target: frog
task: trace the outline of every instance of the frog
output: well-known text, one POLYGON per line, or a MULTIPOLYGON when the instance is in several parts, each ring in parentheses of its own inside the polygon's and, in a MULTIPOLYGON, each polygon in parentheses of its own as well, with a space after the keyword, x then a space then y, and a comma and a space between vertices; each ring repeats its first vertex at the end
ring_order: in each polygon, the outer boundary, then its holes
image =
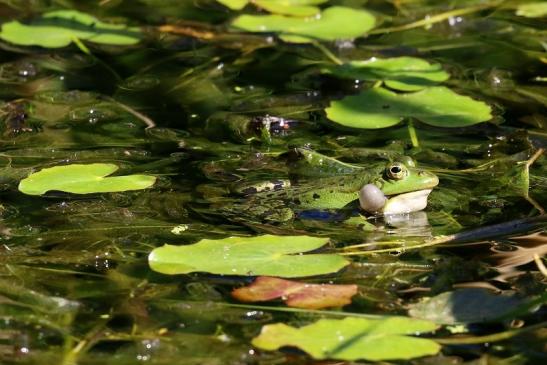
POLYGON ((233 220, 258 222, 272 224, 280 224, 303 216, 310 211, 338 211, 359 201, 360 209, 366 213, 375 215, 409 213, 421 210, 426 207, 428 194, 439 184, 439 179, 434 173, 418 168, 413 160, 409 158, 363 166, 351 165, 323 155, 305 150, 300 150, 299 153, 306 153, 307 162, 313 161, 316 173, 310 173, 313 178, 297 179, 281 179, 269 181, 262 181, 251 184, 238 183, 235 192, 243 196, 238 199, 225 199, 217 200, 217 210, 220 214, 233 220), (336 171, 335 176, 329 176, 328 171, 336 171))

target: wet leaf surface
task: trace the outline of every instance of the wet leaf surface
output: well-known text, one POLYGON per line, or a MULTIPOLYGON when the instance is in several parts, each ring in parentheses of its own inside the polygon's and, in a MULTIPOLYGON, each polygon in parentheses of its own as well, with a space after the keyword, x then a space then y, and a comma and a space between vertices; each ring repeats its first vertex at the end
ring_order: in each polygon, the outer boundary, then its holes
POLYGON ((156 182, 156 177, 148 175, 134 175, 110 177, 105 177, 118 170, 118 166, 111 164, 96 164, 87 164, 89 165, 76 164, 61 166, 50 167, 30 175, 24 179, 19 184, 19 190, 25 194, 34 195, 40 195, 52 190, 61 191, 78 194, 102 193, 109 192, 116 192, 145 189, 151 187, 156 182))
POLYGON ((301 282, 292 281, 270 277, 259 277, 250 285, 245 287, 234 289, 231 294, 235 299, 245 302, 254 302, 271 300, 281 298, 288 306, 302 308, 317 309, 342 306, 351 303, 351 298, 357 293, 357 285, 312 284, 301 282))
POLYGON ((85 40, 96 43, 122 46, 125 45, 133 45, 139 42, 141 38, 140 31, 136 28, 130 28, 123 25, 118 25, 103 23, 91 15, 73 10, 59 10, 42 14, 41 18, 35 20, 29 24, 22 23, 18 21, 14 21, 3 24, 0 33, 0 38, 6 41, 16 44, 26 46, 41 46, 47 48, 55 48, 64 47, 77 40, 85 40))
POLYGON ((327 243, 329 239, 306 236, 282 236, 264 235, 255 237, 231 237, 220 240, 203 240, 192 245, 182 246, 167 245, 154 249, 149 256, 149 263, 151 268, 156 271, 167 274, 183 274, 193 272, 206 272, 215 274, 252 276, 263 275, 273 275, 281 277, 300 277, 325 274, 337 271, 350 263, 339 255, 331 254, 312 254, 302 255, 302 253, 320 248, 327 243))
POLYGON ((497 319, 510 312, 521 304, 522 300, 512 295, 508 295, 496 294, 484 289, 476 288, 468 288, 440 294, 415 304, 410 308, 409 313, 412 317, 430 320, 436 323, 445 324, 470 323, 479 323, 497 319))
POLYGON ((437 84, 447 80, 449 78, 449 74, 443 70, 441 64, 430 63, 422 59, 410 57, 397 57, 395 58, 374 58, 364 61, 353 61, 341 65, 333 66, 324 69, 323 71, 338 77, 352 79, 376 81, 380 80, 384 82, 387 87, 398 90, 405 91, 411 91, 420 90, 437 84))
POLYGON ((490 106, 466 96, 460 95, 445 87, 432 87, 413 93, 398 94, 380 87, 365 91, 353 96, 348 96, 339 101, 333 101, 326 110, 327 118, 341 125, 354 128, 376 129, 390 127, 399 123, 405 118, 415 118, 426 124, 442 127, 459 127, 468 126, 489 120, 492 116, 490 106))
POLYGON ((239 29, 251 32, 279 32, 281 38, 287 42, 304 43, 310 42, 314 39, 324 40, 347 39, 363 36, 366 32, 373 28, 375 23, 375 19, 373 15, 366 11, 343 7, 332 6, 328 8, 321 13, 321 15, 313 18, 306 18, 290 17, 278 15, 241 15, 232 22, 232 26, 239 29))
POLYGON ((384 319, 369 319, 347 318, 342 320, 324 319, 303 327, 296 328, 280 323, 263 326, 260 336, 253 338, 253 346, 267 350, 274 350, 284 346, 292 346, 297 347, 308 353, 315 359, 325 359, 356 360, 361 359, 375 361, 384 360, 407 359, 435 354, 440 350, 440 346, 432 340, 407 336, 419 333, 434 331, 437 327, 433 322, 402 317, 393 317, 384 319))

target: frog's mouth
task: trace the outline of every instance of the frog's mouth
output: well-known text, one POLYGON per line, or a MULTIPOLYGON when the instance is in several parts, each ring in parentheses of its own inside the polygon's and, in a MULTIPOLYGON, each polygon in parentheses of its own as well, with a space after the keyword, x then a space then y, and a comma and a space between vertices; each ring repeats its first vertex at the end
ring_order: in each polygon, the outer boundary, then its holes
POLYGON ((432 191, 432 189, 425 189, 386 197, 387 199, 381 211, 384 214, 401 214, 414 212, 422 210, 427 207, 428 199, 427 201, 429 195, 432 191))
POLYGON ((410 213, 422 210, 427 206, 427 199, 432 190, 432 188, 397 194, 387 196, 376 186, 372 184, 367 184, 359 191, 359 200, 361 208, 369 213, 398 214, 410 213))

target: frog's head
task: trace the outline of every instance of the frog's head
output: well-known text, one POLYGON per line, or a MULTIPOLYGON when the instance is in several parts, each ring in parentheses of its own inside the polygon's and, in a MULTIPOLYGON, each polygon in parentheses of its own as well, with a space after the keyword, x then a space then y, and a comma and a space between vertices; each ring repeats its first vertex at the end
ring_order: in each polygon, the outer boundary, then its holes
POLYGON ((416 167, 412 160, 393 162, 387 165, 381 176, 372 183, 364 186, 359 193, 359 198, 361 206, 364 210, 371 212, 382 212, 385 214, 395 214, 412 212, 424 209, 427 205, 427 198, 432 189, 439 184, 438 177, 432 173, 416 167))

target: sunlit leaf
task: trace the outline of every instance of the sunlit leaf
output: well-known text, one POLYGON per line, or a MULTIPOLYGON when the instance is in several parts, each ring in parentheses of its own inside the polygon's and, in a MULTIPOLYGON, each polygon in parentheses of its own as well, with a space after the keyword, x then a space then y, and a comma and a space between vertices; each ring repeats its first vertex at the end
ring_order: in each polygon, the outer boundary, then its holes
POLYGON ((132 45, 138 43, 141 38, 141 31, 137 28, 131 28, 121 24, 110 24, 99 21, 98 19, 88 14, 73 10, 60 10, 46 13, 29 23, 22 23, 16 20, 3 24, 0 33, 0 38, 6 41, 16 44, 26 46, 40 46, 48 48, 55 48, 64 47, 68 45, 76 39, 102 44, 115 45, 132 45))
POLYGON ((449 78, 449 74, 443 70, 441 65, 436 63, 429 63, 422 59, 411 57, 397 57, 384 59, 374 58, 364 61, 353 61, 343 64, 324 68, 323 72, 330 73, 336 76, 344 78, 375 81, 376 80, 382 80, 388 87, 399 90, 406 91, 411 91, 418 90, 443 82, 449 78))
POLYGON ((433 322, 402 317, 390 317, 381 319, 346 318, 341 320, 329 319, 322 319, 312 324, 298 328, 279 323, 264 326, 259 336, 254 338, 252 342, 254 346, 266 350, 276 350, 284 346, 291 346, 298 347, 316 359, 356 360, 360 359, 373 361, 403 359, 409 359, 438 353, 440 346, 433 340, 408 336, 433 331, 438 327, 433 322))
POLYGON ((244 8, 248 3, 250 1, 246 0, 216 0, 220 3, 229 8, 233 10, 240 10, 244 8))
POLYGON ((272 13, 288 15, 293 16, 312 16, 319 13, 321 9, 312 5, 316 5, 324 3, 329 0, 254 0, 253 3, 263 9, 268 11, 272 13))
POLYGON ((35 173, 20 181, 19 186, 19 190, 25 194, 34 195, 40 195, 52 190, 80 194, 116 192, 145 189, 150 187, 156 182, 156 177, 148 175, 134 175, 107 177, 118 169, 118 165, 101 163, 96 163, 92 164, 77 164, 58 166, 43 169, 35 173))
POLYGON ((427 124, 440 127, 465 127, 489 120, 492 116, 490 107, 486 104, 466 96, 460 95, 445 87, 429 87, 419 92, 399 94, 380 87, 366 90, 359 94, 346 97, 341 100, 332 102, 326 110, 327 116, 330 120, 347 127, 371 129, 384 128, 396 125, 405 118, 410 117, 415 118, 427 124))
POLYGON ((412 305, 409 311, 409 315, 416 318, 425 319, 442 324, 471 323, 478 323, 487 321, 498 318, 516 308, 522 301, 514 296, 501 295, 495 294, 485 289, 477 288, 467 288, 443 293, 412 305))
POLYGON ((195 244, 183 246, 165 245, 155 249, 149 254, 149 265, 153 270, 166 274, 183 274, 193 272, 206 272, 215 274, 255 276, 260 275, 287 277, 300 277, 324 274, 338 271, 350 263, 341 256, 333 254, 314 254, 302 255, 301 253, 317 249, 326 244, 329 239, 309 236, 282 236, 264 235, 255 237, 231 237, 219 240, 203 239, 195 244))
POLYGON ((375 25, 375 17, 367 11, 354 9, 345 7, 334 6, 328 8, 322 12, 320 16, 316 16, 309 18, 304 18, 290 17, 279 15, 241 15, 232 22, 232 26, 246 31, 253 32, 279 33, 282 39, 289 41, 308 42, 312 39, 330 40, 356 38, 363 35, 375 25))
POLYGON ((233 290, 231 295, 240 301, 249 302, 264 301, 282 298, 288 306, 295 307, 313 309, 341 306, 351 303, 351 299, 357 292, 357 285, 314 284, 287 280, 271 277, 258 277, 251 285, 233 290))
POLYGON ((518 16, 522 16, 532 18, 539 18, 547 16, 547 2, 531 2, 529 3, 519 4, 516 13, 518 16))

